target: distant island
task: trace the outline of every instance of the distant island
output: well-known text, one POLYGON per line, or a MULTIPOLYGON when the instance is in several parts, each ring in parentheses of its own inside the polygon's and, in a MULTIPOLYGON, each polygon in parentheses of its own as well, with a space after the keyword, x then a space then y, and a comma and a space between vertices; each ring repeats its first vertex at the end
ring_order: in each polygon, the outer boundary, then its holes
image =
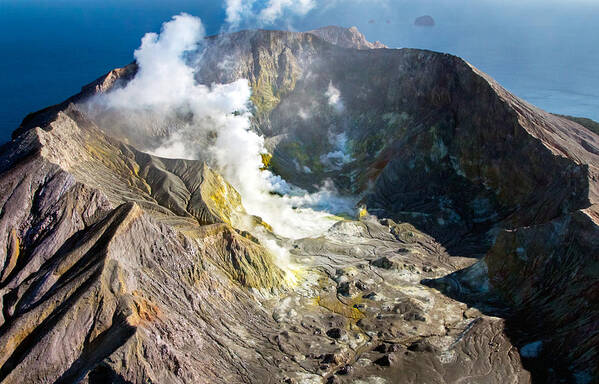
POLYGON ((417 26, 430 27, 435 26, 435 22, 433 18, 429 15, 424 15, 415 19, 414 24, 417 26))

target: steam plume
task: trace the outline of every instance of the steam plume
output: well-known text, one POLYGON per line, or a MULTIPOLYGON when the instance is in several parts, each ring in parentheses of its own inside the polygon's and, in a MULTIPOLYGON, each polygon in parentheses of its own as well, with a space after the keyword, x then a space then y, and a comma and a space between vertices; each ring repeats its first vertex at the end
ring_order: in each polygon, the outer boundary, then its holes
POLYGON ((243 23, 261 26, 273 24, 284 16, 304 16, 317 6, 316 0, 269 0, 262 9, 254 9, 256 4, 256 0, 226 0, 225 5, 226 21, 229 25, 230 29, 234 29, 243 23))
MULTIPOLYGON (((319 235, 333 224, 329 210, 349 212, 353 211, 353 201, 337 196, 332 184, 326 185, 317 193, 309 194, 289 184, 269 171, 264 171, 261 154, 265 153, 264 138, 250 129, 250 103, 251 89, 247 80, 242 79, 229 84, 201 85, 195 81, 195 69, 201 61, 204 30, 200 19, 186 14, 180 14, 164 24, 160 34, 149 33, 144 36, 140 48, 134 52, 139 68, 137 75, 124 87, 99 96, 88 105, 90 112, 101 122, 102 116, 116 116, 121 130, 132 142, 147 151, 163 157, 176 158, 202 159, 218 170, 241 194, 244 206, 249 213, 260 216, 271 225, 277 234, 290 238, 297 238, 319 235), (156 144, 157 137, 163 137, 156 144)), ((284 260, 281 250, 276 248, 279 261, 284 260)))

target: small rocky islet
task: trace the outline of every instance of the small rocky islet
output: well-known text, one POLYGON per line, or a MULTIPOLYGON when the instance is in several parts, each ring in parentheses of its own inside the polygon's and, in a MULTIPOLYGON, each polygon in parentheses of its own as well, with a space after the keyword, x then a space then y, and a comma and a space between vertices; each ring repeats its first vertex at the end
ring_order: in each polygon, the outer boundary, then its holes
POLYGON ((432 27, 436 25, 435 21, 433 17, 429 15, 418 16, 414 21, 414 25, 422 27, 432 27))

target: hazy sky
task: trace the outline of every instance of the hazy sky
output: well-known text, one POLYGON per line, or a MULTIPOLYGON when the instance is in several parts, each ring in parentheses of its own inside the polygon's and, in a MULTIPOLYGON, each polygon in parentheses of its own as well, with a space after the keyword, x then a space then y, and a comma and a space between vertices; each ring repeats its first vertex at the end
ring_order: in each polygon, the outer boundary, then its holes
MULTIPOLYGON (((327 25, 357 26, 369 40, 379 40, 391 47, 409 47, 430 49, 459 55, 491 75, 516 94, 552 112, 575 114, 599 119, 599 26, 599 0, 374 0, 267 0, 282 6, 281 17, 273 23, 261 21, 260 27, 305 30, 327 25), (435 18, 436 26, 431 28, 414 27, 413 20, 425 13, 435 18), (301 15, 295 15, 284 4, 299 4, 306 6, 301 15)), ((188 12, 201 18, 209 35, 221 31, 226 15, 224 2, 199 0, 144 1, 140 0, 0 0, 0 123, 0 142, 5 141, 27 113, 61 101, 110 69, 130 63, 133 52, 145 32, 159 30, 160 24, 179 12, 188 12)), ((232 28, 256 27, 257 19, 245 18, 240 25, 232 28)), ((266 1, 257 0, 252 9, 256 13, 265 7, 266 1)))

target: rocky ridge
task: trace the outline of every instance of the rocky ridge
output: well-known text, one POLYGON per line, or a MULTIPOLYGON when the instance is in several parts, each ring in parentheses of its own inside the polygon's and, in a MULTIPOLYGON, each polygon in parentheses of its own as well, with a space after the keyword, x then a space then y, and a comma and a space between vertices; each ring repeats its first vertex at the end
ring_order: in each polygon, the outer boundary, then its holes
POLYGON ((328 26, 306 32, 315 35, 324 40, 334 45, 346 48, 367 49, 388 48, 387 46, 378 41, 373 43, 369 42, 363 34, 354 26, 346 29, 346 28, 335 26, 328 26))

